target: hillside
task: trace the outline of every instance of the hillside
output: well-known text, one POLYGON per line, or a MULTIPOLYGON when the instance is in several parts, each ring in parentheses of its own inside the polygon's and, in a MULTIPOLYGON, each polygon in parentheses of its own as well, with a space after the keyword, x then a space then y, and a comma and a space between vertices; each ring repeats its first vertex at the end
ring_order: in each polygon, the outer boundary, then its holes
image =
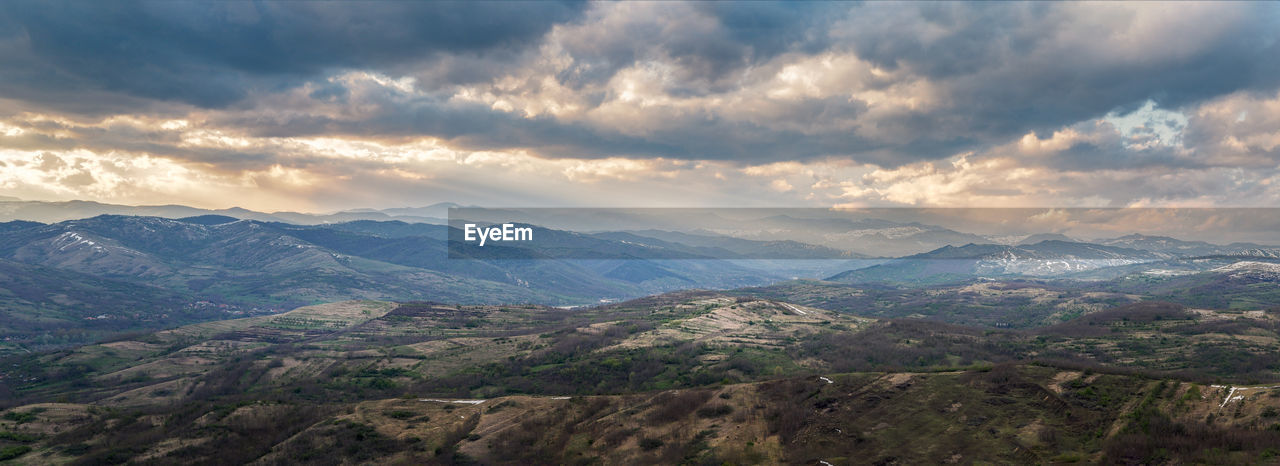
POLYGON ((725 291, 730 295, 763 297, 823 308, 839 309, 854 315, 881 319, 914 318, 946 323, 1003 328, 1027 328, 1051 325, 1089 313, 1144 299, 1144 294, 1116 292, 1107 287, 1074 282, 1020 279, 970 280, 958 283, 929 285, 874 284, 854 285, 826 281, 798 280, 762 287, 754 287, 725 291))
MULTIPOLYGON (((584 244, 575 243, 578 233, 546 231, 550 242, 588 251, 561 259, 515 260, 486 256, 451 258, 447 243, 448 226, 400 223, 360 222, 327 226, 305 226, 247 220, 229 221, 229 217, 207 215, 174 220, 155 217, 102 216, 47 225, 13 221, 0 228, 0 259, 116 280, 160 286, 172 292, 222 304, 279 309, 314 303, 356 298, 405 300, 428 299, 467 303, 532 302, 551 304, 587 304, 691 287, 723 288, 761 284, 779 280, 783 273, 723 263, 692 260, 635 261, 633 251, 649 249, 619 241, 595 238, 584 244)), ((486 254, 502 254, 502 248, 490 248, 486 254)), ((515 254, 527 259, 528 251, 515 254)), ((707 258, 690 252, 689 257, 707 258)))
POLYGON ((255 464, 459 463, 504 464, 552 463, 775 464, 779 463, 878 464, 1140 462, 1168 460, 1221 463, 1251 463, 1276 457, 1269 446, 1280 440, 1280 430, 1255 427, 1277 425, 1274 414, 1280 407, 1280 392, 1271 387, 1223 387, 1040 367, 1002 366, 990 370, 941 373, 853 373, 631 395, 553 397, 507 396, 488 399, 388 399, 309 406, 277 401, 242 401, 196 417, 188 427, 167 430, 165 439, 150 445, 134 443, 168 423, 192 418, 200 413, 139 416, 71 404, 40 404, 7 411, 0 424, 19 447, 32 449, 19 460, 63 461, 84 450, 91 461, 131 458, 145 462, 251 462, 255 464), (119 442, 115 448, 94 454, 108 440, 119 442), (52 445, 75 440, 71 447, 52 445))
POLYGON ((11 230, 0 234, 0 254, 15 261, 90 274, 111 279, 144 282, 217 302, 279 308, 357 297, 405 299, 430 296, 465 302, 485 295, 509 301, 521 301, 547 295, 508 284, 449 276, 433 270, 415 269, 337 252, 293 236, 284 225, 245 221, 209 225, 152 217, 99 216, 94 218, 11 230))
POLYGON ((871 320, 781 301, 703 292, 686 292, 573 311, 535 306, 464 306, 429 303, 346 302, 304 307, 284 314, 198 324, 74 349, 1 361, 0 399, 7 400, 5 444, 30 450, 24 458, 214 463, 251 461, 270 464, 289 458, 317 464, 398 459, 411 462, 474 460, 515 465, 537 456, 575 462, 594 457, 606 462, 815 462, 866 464, 893 458, 898 462, 1115 460, 1164 454, 1179 458, 1259 458, 1276 435, 1263 430, 1278 399, 1236 387, 1280 382, 1280 368, 1271 355, 1280 350, 1280 315, 1264 312, 1217 311, 1150 302, 1118 307, 1030 331, 1002 331, 914 320, 871 320), (1185 435, 1199 442, 1225 442, 1223 457, 1202 457, 1203 451, 1170 450, 1149 439, 1185 435), (928 432, 925 448, 906 448, 904 432, 928 432), (1209 387, 1219 379, 1232 387, 1209 387))
POLYGON ((1246 254, 1252 251, 1268 251, 1275 248, 1251 243, 1234 243, 1226 245, 1219 245, 1201 241, 1185 241, 1165 236, 1154 236, 1133 234, 1116 238, 1096 240, 1097 244, 1149 251, 1170 256, 1189 257, 1223 255, 1246 254))
POLYGON ((122 331, 163 328, 194 322, 232 317, 246 312, 238 309, 201 304, 188 295, 149 285, 109 279, 63 270, 26 264, 0 259, 0 318, 4 323, 0 328, 0 355, 38 351, 53 347, 89 343, 122 331))

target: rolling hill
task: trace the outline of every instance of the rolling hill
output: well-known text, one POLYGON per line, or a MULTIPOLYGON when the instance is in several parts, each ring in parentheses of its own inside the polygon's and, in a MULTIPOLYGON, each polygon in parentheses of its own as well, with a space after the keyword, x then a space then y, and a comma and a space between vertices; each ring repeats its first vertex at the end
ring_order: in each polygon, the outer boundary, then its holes
POLYGON ((0 355, 25 353, 63 346, 90 343, 119 332, 170 327, 193 322, 232 317, 246 313, 237 308, 198 305, 191 296, 154 286, 98 277, 80 273, 0 259, 0 319, 5 323, 0 328, 0 355))
POLYGON ((286 463, 341 464, 376 462, 522 464, 531 462, 794 463, 867 464, 973 462, 1017 463, 1252 462, 1269 458, 1267 447, 1280 440, 1277 424, 1279 367, 1271 356, 1280 346, 1280 327, 1275 313, 1216 311, 1153 302, 1122 306, 1030 331, 1003 331, 914 320, 874 320, 776 300, 686 291, 578 311, 532 306, 464 306, 436 303, 345 302, 305 307, 283 314, 199 324, 3 362, 0 450, 24 462, 286 463))

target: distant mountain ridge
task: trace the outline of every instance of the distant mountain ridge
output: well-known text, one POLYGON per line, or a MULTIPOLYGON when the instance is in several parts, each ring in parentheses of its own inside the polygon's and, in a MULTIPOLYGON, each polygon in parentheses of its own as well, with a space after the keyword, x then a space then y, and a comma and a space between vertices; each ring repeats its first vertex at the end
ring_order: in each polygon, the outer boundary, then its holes
POLYGON ((1057 233, 1045 233, 1041 234, 1033 234, 1020 240, 1015 244, 1019 245, 1031 245, 1046 241, 1079 242, 1079 240, 1057 233))
POLYGON ((710 234, 706 235, 656 230, 595 233, 591 236, 667 248, 691 247, 690 252, 704 251, 708 248, 728 254, 722 257, 732 258, 736 255, 745 258, 853 259, 864 259, 872 257, 865 255, 824 246, 815 245, 788 240, 750 240, 728 236, 710 234))
POLYGON ((0 200, 0 222, 16 220, 34 221, 44 223, 55 223, 70 220, 84 219, 104 215, 149 216, 176 219, 215 215, 241 219, 309 225, 336 223, 363 220, 385 221, 396 220, 411 223, 446 223, 448 208, 460 206, 449 201, 421 207, 378 209, 354 209, 325 214, 304 213, 284 211, 267 213, 236 207, 225 209, 204 209, 180 205, 160 205, 134 206, 102 203, 91 201, 64 201, 60 202, 28 201, 12 198, 0 200))
POLYGON ((991 242, 986 238, 975 234, 961 232, 938 226, 912 222, 904 223, 871 218, 863 219, 831 218, 803 218, 786 215, 776 215, 744 223, 737 229, 716 229, 711 231, 717 234, 759 241, 795 241, 849 251, 868 257, 897 257, 935 249, 941 246, 991 242))
POLYGON ((1028 245, 969 244, 959 247, 947 246, 925 253, 908 256, 869 268, 849 271, 829 277, 829 281, 852 283, 879 282, 934 282, 982 277, 1017 276, 1047 277, 1094 269, 1155 261, 1166 258, 1162 255, 1148 251, 1087 243, 1048 240, 1028 245))
POLYGON ((1163 254, 1173 257, 1206 256, 1215 255, 1236 255, 1248 251, 1254 251, 1259 254, 1267 254, 1263 251, 1275 251, 1277 248, 1251 243, 1233 243, 1225 245, 1219 245, 1201 241, 1187 241, 1165 236, 1153 236, 1137 234, 1131 234, 1125 236, 1109 239, 1101 239, 1093 242, 1097 244, 1144 250, 1163 254))
MULTIPOLYGON (((1149 251, 1172 257, 1239 253, 1243 250, 1257 250, 1249 254, 1268 254, 1280 248, 1252 243, 1213 244, 1203 241, 1185 241, 1169 237, 1134 234, 1119 237, 1085 240, 1058 233, 1032 232, 1001 234, 977 234, 921 221, 929 216, 899 216, 897 220, 872 217, 843 217, 822 209, 725 209, 668 209, 470 208, 448 201, 425 206, 377 209, 363 208, 323 214, 291 212, 258 212, 241 208, 207 210, 180 205, 126 206, 85 201, 47 202, 0 199, 0 220, 23 220, 53 223, 104 215, 152 216, 176 219, 216 216, 300 225, 331 225, 364 221, 445 224, 451 208, 461 208, 463 212, 482 213, 490 218, 475 219, 498 223, 515 221, 586 234, 628 233, 686 246, 720 248, 724 252, 759 257, 762 246, 770 255, 786 249, 788 257, 835 258, 894 258, 933 251, 944 246, 958 247, 968 244, 1034 245, 1048 240, 1097 244, 1149 251), (753 244, 735 240, 763 242, 753 244)), ((652 241, 632 238, 635 243, 652 241)))

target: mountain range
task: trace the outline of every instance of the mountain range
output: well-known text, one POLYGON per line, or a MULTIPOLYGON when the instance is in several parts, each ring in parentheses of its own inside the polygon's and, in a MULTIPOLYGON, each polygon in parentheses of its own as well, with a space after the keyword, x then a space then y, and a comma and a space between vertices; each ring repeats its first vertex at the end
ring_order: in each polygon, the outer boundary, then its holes
POLYGON ((180 205, 166 205, 134 206, 74 200, 58 202, 29 201, 8 197, 0 199, 0 221, 24 220, 51 223, 95 217, 101 215, 148 216, 176 219, 206 215, 220 215, 241 219, 309 225, 368 220, 384 221, 397 220, 406 222, 444 224, 449 208, 458 207, 457 204, 445 202, 421 207, 378 209, 354 209, 324 214, 305 213, 285 211, 267 213, 236 207, 225 209, 204 209, 180 205))
POLYGON ((963 246, 945 246, 929 252, 902 257, 875 266, 847 271, 831 276, 826 280, 845 283, 895 282, 900 283, 934 283, 982 278, 1013 277, 1050 277, 1092 280, 1115 278, 1132 274, 1181 275, 1208 271, 1227 263, 1253 258, 1262 259, 1276 258, 1280 249, 1240 243, 1222 246, 1199 242, 1187 242, 1171 238, 1131 235, 1120 238, 1089 243, 1051 239, 1032 244, 1009 245, 989 244, 967 244, 963 246), (1219 261, 1209 261, 1210 257, 1220 257, 1219 261))
MULTIPOLYGON (((243 218, 248 211, 213 212, 179 206, 142 207, 195 215, 177 218, 108 214, 49 223, 21 220, 0 223, 0 310, 9 323, 0 335, 11 349, 89 341, 111 332, 278 312, 303 305, 349 299, 421 300, 467 304, 528 303, 567 306, 589 305, 684 289, 727 289, 768 285, 800 278, 823 278, 836 283, 911 286, 989 279, 1030 278, 1096 281, 1122 280, 1113 286, 1125 287, 1135 277, 1178 277, 1191 290, 1208 274, 1242 286, 1273 276, 1280 249, 1245 243, 1221 245, 1163 237, 1131 235, 1085 243, 1054 234, 1024 237, 1009 244, 993 244, 990 238, 929 225, 876 220, 809 219, 779 215, 738 223, 769 234, 734 231, 641 229, 585 232, 540 228, 537 247, 515 243, 480 248, 452 240, 461 232, 447 225, 417 221, 359 219, 335 223, 306 224, 243 218), (889 252, 937 245, 930 251, 886 258, 889 252), (863 241, 857 249, 830 245, 863 241), (781 238, 790 231, 800 240, 781 238)), ((449 204, 421 208, 341 213, 382 218, 394 215, 423 218, 449 204)), ((75 206, 97 209, 103 204, 66 203, 60 216, 77 216, 75 206)), ((5 200, 4 207, 52 204, 5 200)), ((307 216, 307 223, 341 217, 307 216)), ((290 217, 276 212, 270 218, 290 217)))
MULTIPOLYGON (((503 260, 502 249, 488 248, 495 257, 449 257, 448 226, 420 223, 359 221, 330 225, 298 225, 205 214, 181 219, 107 215, 48 224, 24 221, 0 222, 0 303, 10 325, 0 335, 28 344, 43 341, 59 344, 95 337, 82 331, 112 321, 111 329, 150 328, 180 323, 277 312, 302 305, 348 299, 426 300, 465 303, 537 303, 561 305, 580 305, 637 297, 670 290, 693 288, 730 288, 767 284, 791 278, 792 269, 764 270, 711 259, 696 247, 679 245, 689 259, 629 260, 625 252, 647 252, 651 247, 569 232, 546 230, 543 234, 589 240, 574 247, 596 250, 600 259, 503 260), (46 335, 52 328, 81 333, 51 339, 46 335)), ((509 248, 506 254, 529 259, 537 251, 527 248, 509 248)))

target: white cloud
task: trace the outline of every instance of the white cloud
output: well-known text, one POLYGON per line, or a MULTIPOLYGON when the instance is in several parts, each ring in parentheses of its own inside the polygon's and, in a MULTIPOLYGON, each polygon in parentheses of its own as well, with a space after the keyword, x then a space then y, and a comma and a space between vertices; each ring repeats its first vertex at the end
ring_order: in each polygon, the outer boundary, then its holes
POLYGON ((788 192, 794 190, 794 187, 785 179, 778 178, 772 181, 769 186, 773 190, 779 192, 788 192))

